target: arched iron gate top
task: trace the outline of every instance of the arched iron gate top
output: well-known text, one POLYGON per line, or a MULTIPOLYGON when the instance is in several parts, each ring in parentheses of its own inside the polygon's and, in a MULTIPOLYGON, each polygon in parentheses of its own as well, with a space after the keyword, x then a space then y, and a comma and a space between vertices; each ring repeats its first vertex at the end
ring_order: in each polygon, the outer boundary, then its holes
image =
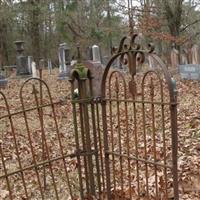
POLYGON ((118 58, 120 58, 120 61, 128 65, 129 72, 132 77, 133 78, 136 74, 137 62, 141 64, 145 62, 145 58, 150 57, 157 63, 160 69, 163 74, 167 84, 169 92, 170 97, 170 101, 175 103, 176 101, 176 92, 174 88, 174 84, 173 82, 170 74, 165 63, 164 63, 160 57, 153 53, 154 51, 154 46, 150 43, 146 49, 142 49, 142 47, 138 44, 135 41, 138 35, 137 34, 133 34, 133 35, 129 37, 127 36, 123 37, 120 42, 119 48, 118 49, 114 49, 114 54, 107 64, 102 78, 101 87, 101 91, 102 97, 105 97, 106 87, 106 79, 107 77, 112 64, 118 58), (125 42, 128 41, 128 44, 125 42), (127 56, 127 58, 124 57, 127 56))

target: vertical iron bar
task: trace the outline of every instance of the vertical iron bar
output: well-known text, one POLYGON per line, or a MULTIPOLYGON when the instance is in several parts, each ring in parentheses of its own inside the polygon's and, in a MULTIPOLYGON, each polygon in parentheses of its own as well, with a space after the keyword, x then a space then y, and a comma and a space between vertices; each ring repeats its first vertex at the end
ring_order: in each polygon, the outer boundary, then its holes
MULTIPOLYGON (((145 156, 145 160, 147 160, 147 144, 146 129, 146 123, 145 110, 144 95, 144 86, 142 83, 142 102, 143 100, 142 105, 142 109, 143 125, 143 134, 144 140, 145 156)), ((148 175, 149 177, 148 169, 148 165, 149 164, 145 163, 145 170, 146 186, 147 196, 149 199, 149 190, 148 175)))
POLYGON ((100 123, 99 109, 98 102, 96 103, 96 107, 97 123, 97 130, 98 134, 99 146, 100 155, 101 167, 102 180, 103 188, 103 192, 105 189, 105 182, 104 177, 105 179, 104 174, 104 169, 103 156, 102 152, 103 150, 101 138, 100 123))
MULTIPOLYGON (((113 118, 112 120, 113 116, 112 103, 112 101, 109 101, 109 113, 110 121, 109 119, 110 123, 111 137, 111 146, 112 152, 114 152, 114 142, 113 127, 113 118)), ((112 163, 113 177, 114 191, 112 192, 116 193, 116 183, 115 170, 116 172, 115 167, 115 158, 114 154, 112 154, 112 163)), ((111 84, 109 80, 109 99, 111 99, 111 84)), ((103 119, 104 121, 104 118, 103 119)))
POLYGON ((3 151, 1 142, 0 145, 0 150, 1 158, 3 166, 3 170, 5 174, 6 178, 7 187, 9 192, 9 196, 10 200, 13 200, 12 191, 11 193, 11 188, 9 180, 7 173, 7 170, 6 165, 4 159, 3 151))
MULTIPOLYGON (((86 143, 85 139, 86 141, 85 134, 84 120, 83 111, 84 113, 83 109, 83 106, 80 102, 79 105, 80 118, 81 132, 82 141, 83 149, 84 153, 86 150, 86 143)), ((84 165, 85 175, 86 189, 88 194, 90 193, 89 184, 88 170, 87 159, 85 155, 84 157, 84 165)), ((80 97, 81 100, 82 98, 82 91, 80 80, 78 80, 78 89, 80 97)))
MULTIPOLYGON (((94 101, 91 104, 91 108, 92 120, 93 130, 94 144, 95 150, 97 153, 95 155, 96 164, 97 176, 97 180, 99 192, 99 195, 100 197, 101 189, 100 172, 99 159, 99 151, 97 141, 97 134, 96 123, 95 112, 95 108, 94 101)), ((89 82, 90 98, 91 96, 94 100, 93 94, 93 89, 92 80, 90 77, 89 82)))
POLYGON ((111 183, 110 176, 109 155, 108 151, 109 151, 108 141, 108 137, 107 120, 106 103, 105 99, 102 99, 102 104, 101 102, 102 107, 102 111, 103 127, 104 144, 105 158, 105 167, 106 179, 107 195, 107 199, 109 200, 113 199, 111 197, 111 183))
POLYGON ((170 109, 171 113, 171 119, 172 143, 172 154, 173 168, 172 173, 173 171, 173 182, 174 194, 174 198, 175 200, 179 200, 179 196, 178 181, 178 170, 177 161, 178 147, 178 143, 177 126, 177 97, 175 93, 174 102, 171 101, 170 109))
POLYGON ((125 104, 124 102, 125 106, 125 110, 126 126, 126 131, 127 135, 126 133, 127 147, 128 163, 128 173, 129 189, 129 193, 130 199, 132 199, 132 195, 131 182, 131 172, 130 157, 129 159, 130 155, 130 147, 129 132, 129 128, 128 119, 129 121, 128 112, 128 108, 126 98, 127 98, 125 93, 125 104))
MULTIPOLYGON (((80 190, 80 194, 81 200, 83 200, 84 196, 83 191, 83 185, 82 176, 81 165, 80 152, 79 137, 78 133, 77 118, 76 111, 77 113, 76 104, 77 103, 72 103, 73 113, 73 121, 75 136, 76 150, 77 154, 78 170, 79 178, 80 190)), ((72 99, 73 101, 74 85, 74 81, 71 81, 71 91, 72 99)))
POLYGON ((167 190, 168 188, 167 183, 168 185, 167 180, 167 171, 166 164, 167 166, 167 162, 166 158, 167 160, 166 151, 167 151, 166 146, 166 141, 165 126, 165 115, 164 108, 165 108, 163 103, 164 103, 163 89, 163 85, 161 81, 161 104, 162 102, 161 106, 161 110, 162 126, 163 142, 164 159, 164 161, 165 169, 164 167, 165 186, 165 198, 168 199, 168 190, 167 190))
POLYGON ((137 161, 136 159, 136 163, 137 179, 137 191, 139 196, 140 194, 140 183, 139 168, 138 153, 138 143, 137 128, 137 116, 136 118, 137 110, 134 96, 133 99, 133 107, 134 123, 134 131, 135 135, 134 133, 135 137, 135 152, 136 156, 135 154, 137 161))
MULTIPOLYGON (((45 160, 46 159, 45 146, 44 136, 42 133, 42 148, 43 160, 45 160)), ((40 103, 42 106, 43 102, 43 94, 42 83, 41 81, 39 82, 40 86, 40 103)), ((44 164, 43 167, 43 177, 44 185, 44 189, 46 189, 46 168, 44 164)), ((43 110, 41 107, 39 110, 41 118, 41 126, 42 130, 44 128, 43 119, 43 110)), ((39 66, 39 77, 42 81, 42 66, 39 66)), ((40 65, 42 64, 40 61, 40 65)))
POLYGON ((120 105, 119 98, 119 84, 117 76, 116 78, 116 93, 117 97, 116 95, 117 101, 117 115, 118 131, 119 146, 120 160, 120 165, 121 181, 121 188, 122 192, 124 188, 123 186, 124 182, 123 177, 123 164, 122 164, 123 162, 121 154, 122 154, 122 150, 121 137, 121 130, 120 123, 121 125, 120 120, 120 107, 119 103, 120 105))
MULTIPOLYGON (((154 157, 154 161, 155 163, 157 162, 156 149, 156 138, 155 123, 155 115, 154 100, 154 89, 153 80, 151 76, 150 90, 151 100, 152 103, 151 106, 152 123, 153 141, 154 157)), ((157 165, 154 165, 155 176, 155 180, 156 194, 156 199, 158 199, 158 184, 157 169, 157 165)))
MULTIPOLYGON (((83 110, 85 130, 86 138, 86 150, 87 152, 91 152, 91 142, 90 131, 89 118, 88 109, 88 105, 83 103, 83 110)), ((88 163, 89 176, 90 186, 90 194, 95 195, 95 186, 94 175, 93 166, 92 155, 88 155, 87 157, 88 163)), ((80 93, 82 93, 82 98, 87 98, 86 81, 87 80, 83 80, 83 83, 81 80, 81 89, 80 93)))

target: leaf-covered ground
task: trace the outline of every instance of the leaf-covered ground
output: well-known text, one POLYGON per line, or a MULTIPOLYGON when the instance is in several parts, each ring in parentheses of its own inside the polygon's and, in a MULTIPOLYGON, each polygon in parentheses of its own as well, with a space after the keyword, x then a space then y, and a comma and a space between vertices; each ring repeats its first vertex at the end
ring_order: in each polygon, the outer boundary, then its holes
MULTIPOLYGON (((178 162, 180 190, 180 199, 187 200, 200 200, 200 99, 200 83, 196 81, 181 81, 178 75, 176 76, 178 93, 178 137, 179 143, 178 162)), ((55 106, 59 129, 62 140, 62 145, 65 153, 74 153, 75 146, 74 142, 72 110, 70 100, 70 84, 66 81, 57 81, 57 72, 55 69, 50 77, 45 70, 43 78, 47 83, 52 93, 54 102, 63 100, 63 104, 59 104, 55 106)), ((16 153, 14 149, 12 132, 8 119, 2 119, 0 125, 0 140, 4 153, 4 157, 7 168, 11 171, 18 168, 16 153)), ((20 148, 20 156, 22 160, 22 165, 25 166, 32 164, 32 159, 29 146, 27 140, 27 127, 25 127, 24 119, 22 115, 18 115, 13 118, 15 130, 18 140, 18 144, 20 148)), ((47 108, 43 112, 45 120, 44 125, 46 134, 48 132, 48 142, 52 156, 56 157, 56 156, 60 155, 60 151, 55 128, 55 124, 52 117, 52 111, 47 108)), ((8 87, 2 91, 4 92, 9 102, 11 112, 23 109, 22 108, 19 96, 19 90, 24 80, 10 79, 8 87)), ((37 160, 42 161, 41 142, 41 135, 40 124, 36 117, 38 118, 38 112, 30 112, 27 117, 31 126, 31 132, 37 154, 37 160)), ((58 186, 58 191, 60 199, 67 199, 69 196, 69 191, 64 172, 63 167, 63 163, 58 161, 53 164, 53 169, 56 175, 56 182, 58 186)), ((34 170, 30 170, 25 173, 28 187, 28 191, 31 199, 41 199, 38 189, 38 185, 34 170)), ((67 159, 67 169, 70 175, 71 185, 73 192, 78 195, 79 191, 76 159, 72 158, 67 159)), ((14 191, 14 199, 26 199, 22 185, 20 181, 20 175, 16 175, 9 179, 9 180, 14 191)), ((25 90, 24 97, 25 105, 27 108, 31 106, 33 102, 32 97, 32 87, 28 86, 25 90)), ((49 171, 47 171, 47 189, 45 195, 45 199, 55 199, 53 192, 48 192, 53 189, 49 171)), ((6 185, 6 181, 5 178, 0 187, 0 199, 8 199, 9 195, 6 185)), ((3 102, 1 97, 0 102, 0 116, 6 114, 5 104, 3 102)), ((49 100, 46 90, 44 93, 44 101, 49 104, 49 100)), ((0 160, 0 175, 3 169, 2 163, 0 160)), ((40 168, 39 172, 41 177, 44 172, 40 168)), ((112 123, 117 132, 117 124, 112 123)))

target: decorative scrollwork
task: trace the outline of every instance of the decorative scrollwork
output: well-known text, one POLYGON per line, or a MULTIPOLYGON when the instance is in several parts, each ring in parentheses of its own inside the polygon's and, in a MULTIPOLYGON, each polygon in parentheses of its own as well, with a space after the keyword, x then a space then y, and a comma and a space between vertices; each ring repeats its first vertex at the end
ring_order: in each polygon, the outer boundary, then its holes
POLYGON ((123 65, 127 65, 129 69, 130 74, 133 76, 136 74, 136 67, 144 63, 145 61, 145 54, 153 53, 154 51, 154 46, 152 43, 148 44, 146 48, 143 49, 141 45, 136 42, 137 36, 138 38, 138 34, 134 34, 131 36, 126 36, 121 39, 119 46, 119 48, 114 47, 113 50, 113 54, 115 55, 119 55, 120 63, 123 65))

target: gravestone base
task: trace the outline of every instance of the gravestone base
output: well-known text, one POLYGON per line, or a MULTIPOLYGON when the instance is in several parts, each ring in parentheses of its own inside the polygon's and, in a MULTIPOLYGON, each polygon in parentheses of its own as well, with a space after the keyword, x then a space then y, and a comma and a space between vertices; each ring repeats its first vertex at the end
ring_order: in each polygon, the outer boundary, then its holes
POLYGON ((7 85, 8 81, 4 76, 0 75, 0 88, 5 88, 7 85))
POLYGON ((68 72, 60 72, 58 76, 58 79, 61 80, 68 80, 70 76, 70 73, 68 72))
POLYGON ((200 65, 196 64, 187 64, 185 65, 179 65, 179 72, 181 76, 182 79, 191 80, 200 80, 200 65))
POLYGON ((31 76, 31 74, 30 70, 28 66, 28 57, 26 56, 21 56, 17 57, 17 62, 16 75, 20 78, 26 78, 31 76))

